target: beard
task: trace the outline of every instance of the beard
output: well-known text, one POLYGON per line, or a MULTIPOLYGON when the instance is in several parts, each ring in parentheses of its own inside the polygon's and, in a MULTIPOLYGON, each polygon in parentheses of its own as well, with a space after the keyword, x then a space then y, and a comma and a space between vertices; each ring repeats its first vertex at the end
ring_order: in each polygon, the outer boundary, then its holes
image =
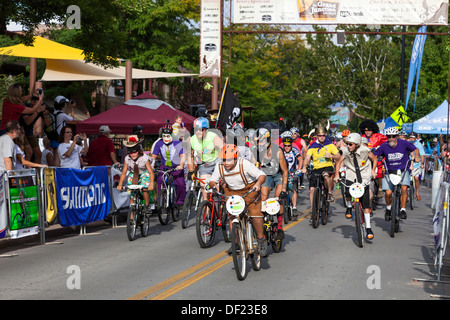
POLYGON ((396 143, 396 141, 394 140, 392 140, 388 142, 389 146, 391 147, 395 147, 396 143))

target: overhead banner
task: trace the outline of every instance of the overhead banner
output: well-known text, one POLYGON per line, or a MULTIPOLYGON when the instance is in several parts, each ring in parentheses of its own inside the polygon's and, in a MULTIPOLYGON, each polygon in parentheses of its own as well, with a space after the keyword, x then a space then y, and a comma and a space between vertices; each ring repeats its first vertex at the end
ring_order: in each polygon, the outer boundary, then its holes
POLYGON ((220 68, 221 54, 221 0, 203 0, 201 1, 200 50, 200 66, 199 77, 220 77, 221 72, 220 68))
POLYGON ((81 170, 66 168, 56 168, 57 202, 57 208, 61 226, 65 227, 70 226, 83 225, 92 222, 105 219, 109 213, 111 206, 111 200, 108 182, 108 169, 104 166, 100 166, 81 170))
POLYGON ((39 213, 39 194, 37 178, 35 169, 27 170, 8 171, 8 178, 10 202, 10 234, 11 238, 20 238, 26 236, 33 235, 38 233, 39 213))
POLYGON ((426 0, 416 1, 394 0, 336 0, 332 1, 308 0, 234 0, 232 21, 236 24, 342 24, 377 25, 448 25, 448 0, 426 0))

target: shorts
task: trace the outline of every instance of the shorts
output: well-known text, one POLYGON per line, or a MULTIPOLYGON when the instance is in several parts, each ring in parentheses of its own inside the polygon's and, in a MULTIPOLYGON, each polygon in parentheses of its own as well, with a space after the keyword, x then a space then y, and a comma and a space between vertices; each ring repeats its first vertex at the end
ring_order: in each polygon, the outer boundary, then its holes
MULTIPOLYGON (((261 211, 261 197, 258 196, 258 192, 253 191, 243 199, 245 201, 248 208, 248 216, 253 217, 263 217, 263 215, 261 211), (255 202, 255 198, 257 199, 255 202)), ((229 189, 226 185, 224 188, 224 194, 228 196, 237 195, 242 196, 246 193, 252 189, 256 182, 247 185, 247 186, 240 190, 233 190, 229 189)))
MULTIPOLYGON (((150 175, 148 171, 143 172, 145 173, 140 174, 139 178, 138 185, 143 186, 147 189, 150 185, 151 179, 150 180, 150 175)), ((127 186, 130 186, 132 183, 133 178, 134 174, 133 172, 130 172, 129 176, 128 174, 127 186)), ((131 190, 128 190, 128 193, 131 194, 131 190)))
MULTIPOLYGON (((390 175, 386 173, 384 178, 382 180, 382 189, 383 191, 388 190, 394 190, 394 186, 388 177, 390 175)), ((410 186, 410 175, 409 171, 405 171, 407 172, 404 174, 403 180, 399 183, 402 185, 410 186)))
MULTIPOLYGON (((364 194, 362 198, 360 198, 360 202, 362 206, 363 209, 368 209, 371 207, 370 204, 370 185, 366 185, 364 190, 364 194)), ((346 196, 347 198, 351 198, 349 188, 342 186, 343 187, 344 187, 346 196)), ((346 185, 350 186, 354 183, 346 179, 345 183, 346 185)))
POLYGON ((414 177, 419 177, 421 173, 421 168, 419 167, 415 168, 414 167, 411 171, 411 175, 414 177))
POLYGON ((269 176, 269 175, 266 176, 266 180, 265 181, 261 186, 262 187, 268 187, 272 189, 276 187, 277 185, 281 185, 282 183, 282 174, 283 173, 279 172, 274 175, 269 176))
POLYGON ((198 171, 197 173, 199 177, 204 176, 202 175, 207 175, 211 176, 216 166, 216 165, 219 161, 219 159, 216 159, 215 161, 207 163, 203 163, 199 165, 198 166, 198 171))
POLYGON ((309 187, 311 188, 315 188, 316 186, 317 177, 319 174, 319 176, 323 174, 324 172, 328 172, 331 178, 334 173, 334 168, 330 166, 329 166, 318 169, 316 169, 312 170, 310 179, 309 180, 309 187))

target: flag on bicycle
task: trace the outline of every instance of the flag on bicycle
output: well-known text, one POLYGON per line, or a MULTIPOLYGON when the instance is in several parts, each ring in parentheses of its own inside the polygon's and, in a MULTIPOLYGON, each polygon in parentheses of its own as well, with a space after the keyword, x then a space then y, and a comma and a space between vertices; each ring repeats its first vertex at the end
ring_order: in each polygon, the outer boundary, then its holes
POLYGON ((82 170, 67 168, 56 168, 57 198, 58 212, 61 226, 68 226, 83 225, 92 222, 105 219, 110 212, 111 204, 111 199, 109 187, 108 169, 104 166, 99 166, 82 170))

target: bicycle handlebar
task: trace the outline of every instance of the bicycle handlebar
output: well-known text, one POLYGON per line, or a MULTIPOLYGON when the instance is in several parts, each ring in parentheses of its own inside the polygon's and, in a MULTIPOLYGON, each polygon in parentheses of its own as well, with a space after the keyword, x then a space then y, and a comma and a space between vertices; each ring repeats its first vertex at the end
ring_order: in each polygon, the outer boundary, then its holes
MULTIPOLYGON (((226 198, 230 198, 230 196, 228 196, 220 192, 215 188, 212 188, 212 191, 217 194, 226 198)), ((250 194, 251 193, 257 190, 254 188, 253 188, 247 192, 243 195, 240 197, 244 198, 250 194)))

